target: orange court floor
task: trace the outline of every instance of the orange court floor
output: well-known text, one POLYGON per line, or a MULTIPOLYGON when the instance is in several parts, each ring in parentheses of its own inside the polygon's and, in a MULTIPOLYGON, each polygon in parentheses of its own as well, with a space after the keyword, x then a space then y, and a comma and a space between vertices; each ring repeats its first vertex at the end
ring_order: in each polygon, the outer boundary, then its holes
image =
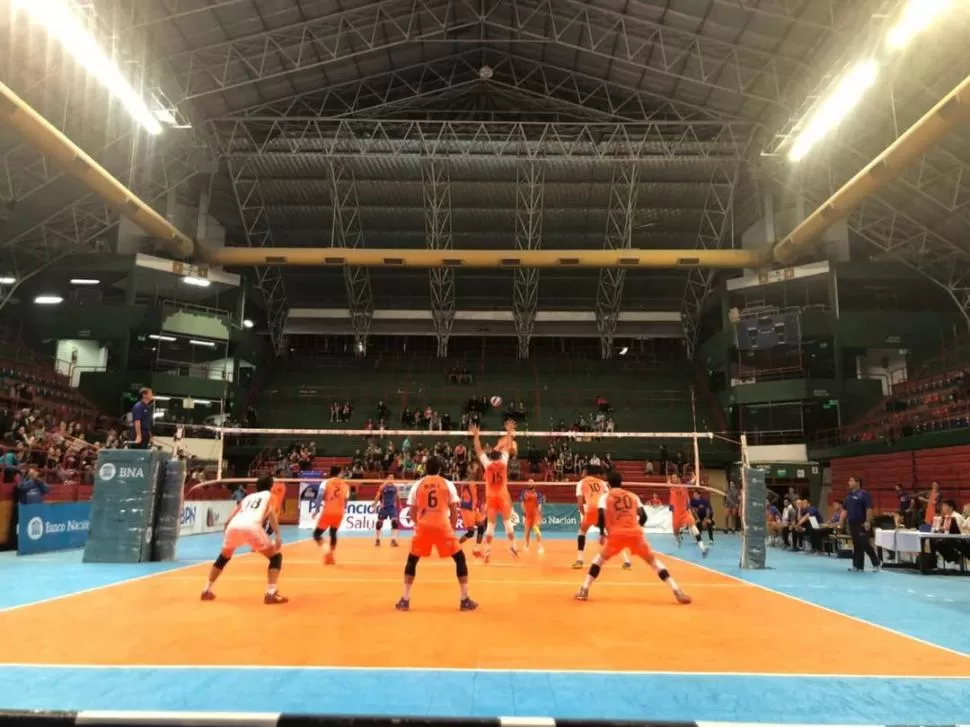
MULTIPOLYGON (((737 568, 738 540, 726 538, 717 544, 711 558, 703 562, 694 548, 674 549, 671 537, 655 537, 658 554, 694 603, 682 607, 645 562, 623 571, 619 558, 605 566, 586 603, 572 598, 587 572, 569 568, 575 556, 574 539, 546 539, 544 556, 531 551, 513 559, 498 537, 491 565, 469 558, 471 595, 481 606, 477 612, 459 613, 454 562, 427 558, 419 564, 410 613, 396 612, 408 542, 402 539, 400 548, 376 547, 369 538, 341 537, 335 566, 323 566, 317 545, 303 538, 286 544, 280 590, 291 602, 270 608, 262 604, 267 562, 256 554, 238 555, 225 569, 212 603, 198 600, 210 566, 202 542, 216 555, 218 539, 197 535, 188 546, 196 558, 167 569, 26 604, 0 607, 0 664, 13 669, 96 671, 127 667, 133 674, 185 670, 204 683, 208 674, 258 668, 300 674, 316 671, 346 675, 411 674, 411 679, 438 674, 581 675, 606 679, 680 679, 686 690, 708 678, 747 680, 745 688, 756 702, 757 679, 874 680, 889 684, 915 679, 936 680, 936 689, 970 687, 970 650, 900 628, 891 618, 873 619, 828 602, 837 589, 821 582, 827 572, 845 587, 841 604, 883 598, 875 579, 904 579, 907 586, 920 586, 921 577, 886 573, 870 576, 875 592, 845 579, 845 561, 793 557, 789 571, 746 573, 737 568)), ((718 715, 682 714, 686 719, 712 718, 718 715)), ((587 546, 587 563, 598 548, 587 546)), ((170 708, 187 706, 176 698, 170 708)), ((104 568, 79 564, 64 567, 104 568)))

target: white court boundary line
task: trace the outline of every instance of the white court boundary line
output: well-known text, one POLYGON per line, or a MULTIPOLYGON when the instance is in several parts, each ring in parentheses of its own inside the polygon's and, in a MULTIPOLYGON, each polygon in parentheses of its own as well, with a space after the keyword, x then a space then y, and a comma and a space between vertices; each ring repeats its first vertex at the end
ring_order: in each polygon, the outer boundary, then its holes
POLYGON ((935 648, 966 659, 970 662, 970 654, 932 642, 917 636, 906 633, 885 625, 868 621, 860 617, 846 613, 764 585, 750 581, 735 575, 721 571, 705 565, 683 559, 673 555, 666 555, 663 557, 682 563, 696 567, 708 572, 723 576, 730 579, 802 604, 819 609, 830 614, 848 619, 858 623, 863 624, 902 638, 911 640, 924 646, 935 648))
POLYGON ((444 674, 465 674, 472 676, 483 673, 487 674, 582 675, 628 677, 668 676, 689 678, 698 677, 753 678, 839 680, 914 680, 970 682, 970 676, 910 675, 876 675, 842 674, 736 672, 699 671, 693 672, 654 670, 650 671, 592 670, 438 667, 386 667, 303 665, 249 665, 227 664, 185 665, 159 664, 155 665, 103 664, 48 664, 11 662, 0 664, 0 668, 36 669, 101 670, 111 671, 132 670, 156 670, 160 671, 191 670, 212 670, 245 672, 256 671, 301 671, 326 673, 349 672, 378 672, 444 674))
MULTIPOLYGON (((212 561, 198 561, 171 568, 120 580, 113 582, 90 587, 29 602, 0 608, 0 615, 26 608, 47 604, 108 589, 142 581, 187 570, 205 565, 212 561)), ((282 550, 305 541, 305 539, 283 543, 282 550)), ((249 557, 258 553, 251 552, 233 557, 236 559, 249 557)), ((112 564, 107 562, 93 565, 140 565, 135 563, 112 564)))

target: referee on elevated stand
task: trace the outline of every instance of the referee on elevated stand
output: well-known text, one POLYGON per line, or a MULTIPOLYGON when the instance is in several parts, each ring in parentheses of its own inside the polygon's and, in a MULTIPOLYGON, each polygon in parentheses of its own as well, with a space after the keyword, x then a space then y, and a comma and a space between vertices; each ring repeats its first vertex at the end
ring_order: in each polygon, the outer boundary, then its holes
POLYGON ((849 572, 860 572, 864 571, 865 557, 868 554, 874 570, 878 571, 883 566, 874 549, 870 539, 872 528, 872 502, 870 494, 862 488, 860 479, 853 475, 848 481, 849 491, 844 500, 843 517, 847 523, 853 546, 853 566, 849 572))

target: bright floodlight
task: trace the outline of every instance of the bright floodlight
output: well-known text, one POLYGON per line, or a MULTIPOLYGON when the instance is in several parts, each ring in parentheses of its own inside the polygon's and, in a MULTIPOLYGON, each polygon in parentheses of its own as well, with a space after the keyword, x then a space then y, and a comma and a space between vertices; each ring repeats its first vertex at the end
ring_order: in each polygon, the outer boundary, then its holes
POLYGON ((0 276, 0 285, 12 285, 17 282, 15 277, 9 276, 0 276))
POLYGON ((903 11, 898 21, 887 33, 886 42, 889 47, 894 50, 899 50, 907 46, 911 39, 928 28, 951 4, 953 0, 910 0, 903 11))
POLYGON ((44 305, 56 305, 63 302, 63 298, 56 295, 40 295, 34 298, 35 304, 44 305))
POLYGON ((815 111, 811 119, 796 139, 789 152, 788 157, 790 161, 797 162, 804 158, 814 145, 842 122, 851 110, 858 104, 865 92, 874 84, 879 72, 879 66, 877 62, 870 60, 858 64, 842 78, 831 94, 815 111))
POLYGON ((100 280, 96 279, 80 278, 70 278, 70 283, 74 285, 80 285, 89 286, 96 285, 100 284, 100 280))
POLYGON ((252 320, 248 319, 244 319, 242 322, 243 327, 247 329, 251 329, 254 327, 254 323, 252 320))
POLYGON ((109 58, 79 20, 72 0, 14 0, 15 9, 25 12, 32 22, 44 27, 49 35, 59 41, 65 50, 94 78, 119 100, 131 116, 150 134, 161 134, 162 127, 143 99, 127 81, 119 69, 109 58))
POLYGON ((198 287, 209 287, 211 283, 208 279, 204 278, 200 278, 192 276, 186 276, 182 278, 184 283, 190 285, 198 287))

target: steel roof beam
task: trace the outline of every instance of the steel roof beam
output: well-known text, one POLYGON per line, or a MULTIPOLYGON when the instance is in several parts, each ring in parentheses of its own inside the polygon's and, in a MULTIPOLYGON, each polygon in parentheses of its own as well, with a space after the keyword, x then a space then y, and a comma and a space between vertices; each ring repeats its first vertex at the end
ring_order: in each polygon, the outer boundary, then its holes
MULTIPOLYGON (((434 252, 446 251, 447 255, 453 246, 449 173, 446 160, 433 160, 423 165, 422 176, 425 206, 425 231, 428 250, 434 252)), ((437 342, 437 354, 439 358, 447 358, 449 341, 454 322, 456 309, 454 268, 443 265, 430 267, 429 274, 432 318, 437 342)))
MULTIPOLYGON (((243 174, 248 163, 229 160, 228 169, 233 192, 247 245, 252 249, 273 248, 274 238, 269 216, 261 194, 259 177, 252 172, 248 175, 243 174)), ((274 354, 280 357, 285 349, 285 327, 289 308, 284 284, 280 270, 277 266, 257 265, 255 270, 257 287, 263 298, 268 330, 274 354)))
MULTIPOLYGON (((735 231, 735 196, 741 174, 741 165, 737 165, 732 169, 719 165, 712 174, 698 232, 696 248, 700 250, 719 250, 733 246, 735 231)), ((715 270, 710 268, 695 268, 689 271, 684 291, 681 313, 688 359, 693 360, 699 335, 700 320, 714 280, 715 270)))
MULTIPOLYGON (((332 235, 334 247, 353 249, 363 247, 363 235, 361 219, 361 211, 358 200, 355 176, 340 160, 331 160, 329 165, 333 216, 332 235)), ((374 306, 369 269, 358 266, 348 265, 343 267, 343 274, 355 343, 354 356, 365 357, 367 352, 374 306)))
POLYGON ((785 107, 781 95, 788 78, 797 73, 818 75, 799 60, 729 42, 573 0, 508 0, 488 5, 486 10, 475 0, 415 0, 402 7, 400 2, 381 2, 169 56, 161 61, 176 71, 176 82, 183 92, 180 102, 378 52, 417 41, 480 44, 483 33, 509 44, 551 42, 581 52, 630 64, 655 76, 678 79, 773 106, 785 107))
MULTIPOLYGON (((5 255, 16 257, 26 256, 36 260, 46 261, 66 250, 72 252, 109 249, 110 245, 106 235, 120 222, 121 216, 118 210, 106 203, 93 192, 55 212, 31 228, 0 244, 0 250, 5 255)), ((133 191, 153 203, 165 198, 168 193, 187 182, 198 173, 198 152, 194 148, 172 145, 160 148, 142 158, 132 171, 134 178, 133 191)))
MULTIPOLYGON (((611 251, 629 251, 632 243, 632 233, 639 193, 639 169, 634 165, 622 165, 614 168, 611 184, 604 242, 604 248, 611 251)), ((600 270, 598 282, 595 309, 597 326, 600 338, 601 359, 613 359, 615 334, 623 297, 626 271, 625 267, 605 267, 600 270)))
POLYGON ((646 162, 653 160, 702 162, 707 161, 740 161, 744 159, 751 127, 721 122, 681 121, 656 121, 633 124, 566 124, 544 123, 367 120, 333 120, 317 118, 259 118, 214 121, 212 128, 220 156, 229 157, 314 155, 319 157, 398 156, 421 158, 470 157, 482 159, 508 156, 516 158, 624 162, 646 162))
POLYGON ((450 217, 447 213, 448 188, 439 169, 441 164, 429 164, 437 169, 426 171, 426 226, 429 244, 427 249, 403 248, 369 248, 344 249, 322 246, 257 248, 231 247, 210 250, 207 259, 211 264, 233 266, 341 267, 345 265, 390 268, 442 268, 450 270, 466 268, 507 268, 526 267, 568 269, 624 268, 629 269, 689 269, 693 267, 710 267, 727 269, 756 268, 767 263, 764 252, 747 250, 695 250, 692 244, 680 249, 537 249, 530 250, 476 249, 451 249, 451 232, 450 217), (434 249, 430 243, 442 246, 434 249))
MULTIPOLYGON (((522 250, 536 250, 541 247, 544 210, 543 204, 545 171, 542 165, 532 162, 524 162, 517 171, 516 196, 516 225, 515 238, 516 248, 522 250)), ((539 283, 539 268, 519 268, 514 269, 513 312, 517 342, 517 354, 519 359, 529 359, 530 346, 538 309, 539 283)))

